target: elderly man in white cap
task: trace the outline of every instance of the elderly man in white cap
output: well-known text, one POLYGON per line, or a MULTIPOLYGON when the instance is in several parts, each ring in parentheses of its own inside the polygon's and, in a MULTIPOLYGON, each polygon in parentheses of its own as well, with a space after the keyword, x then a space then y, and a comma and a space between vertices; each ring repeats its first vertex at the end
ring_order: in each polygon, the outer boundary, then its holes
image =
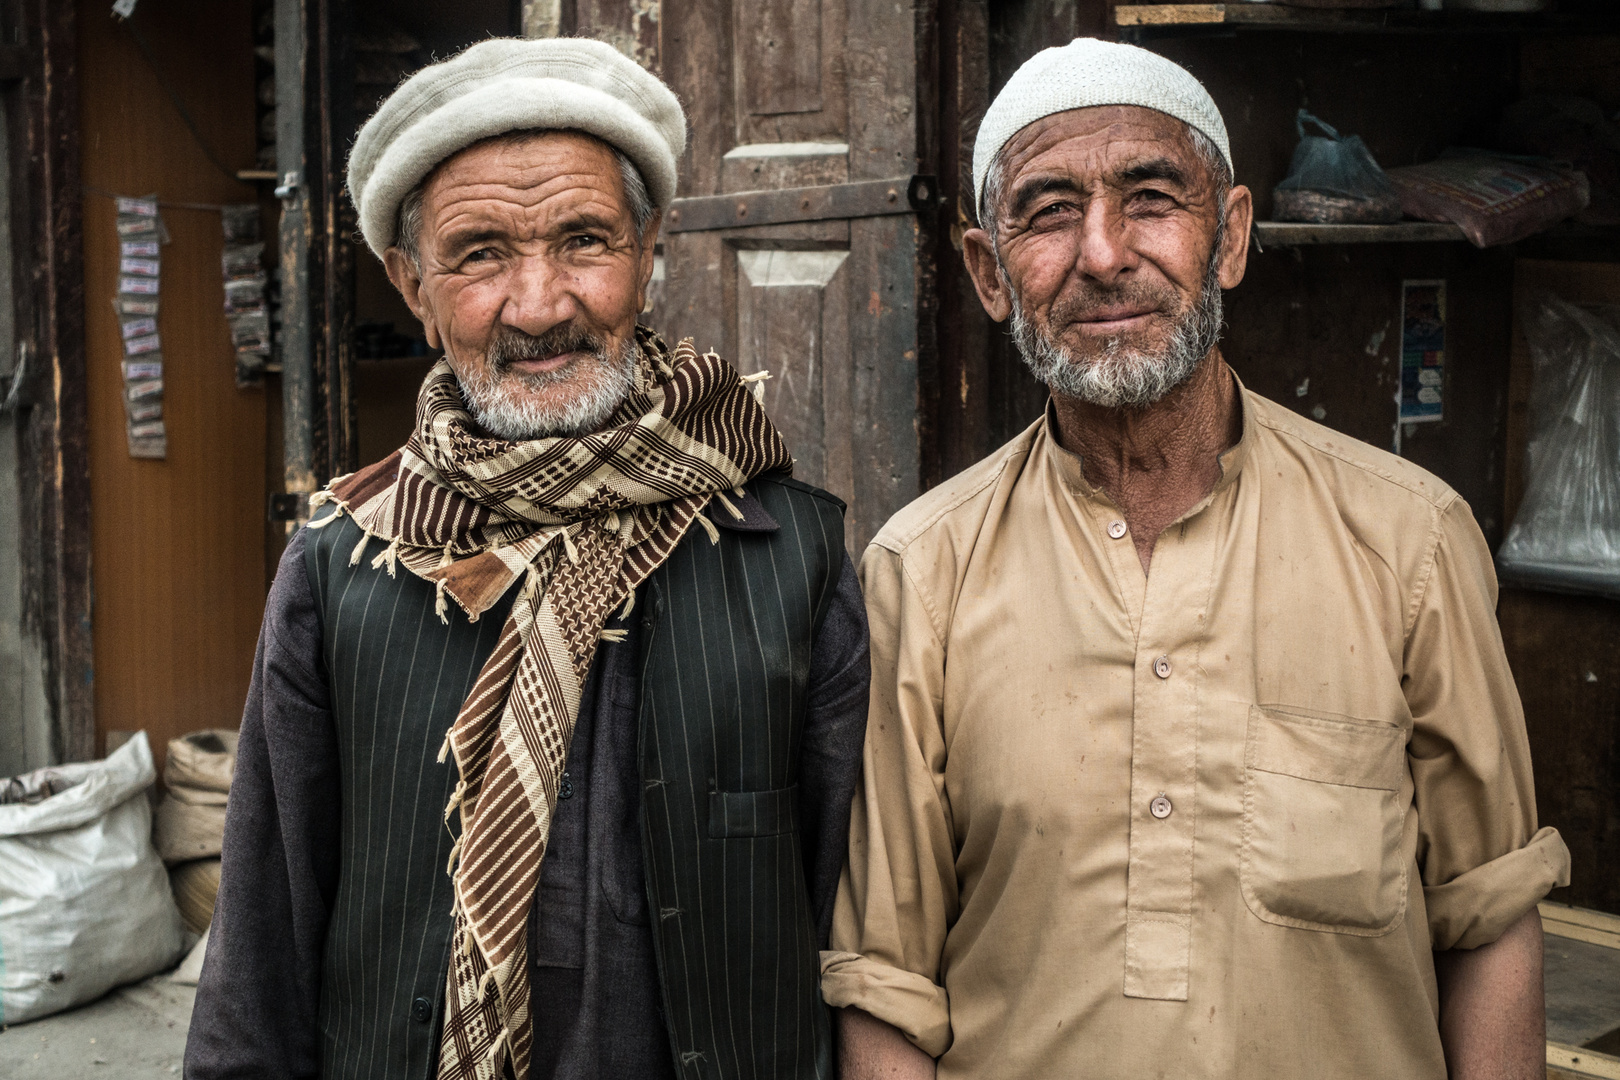
POLYGON ((293 537, 269 597, 233 782, 219 897, 187 1049, 186 1076, 550 1080, 619 1077, 805 1078, 832 1075, 832 1020, 817 987, 859 764, 868 684, 864 614, 836 498, 790 479, 791 456, 752 392, 729 363, 684 341, 672 351, 636 321, 646 297, 660 212, 672 198, 685 121, 673 93, 602 42, 490 40, 414 75, 384 103, 356 140, 348 178, 364 234, 444 358, 421 386, 415 431, 403 449, 320 492, 311 524, 293 537))
POLYGON ((982 227, 965 235, 965 257, 982 302, 1052 392, 1046 415, 1008 445, 899 513, 874 540, 861 565, 872 636, 872 712, 822 992, 842 1012, 844 1078, 981 1078, 1540 1077, 1543 1069, 1539 898, 1567 879, 1568 853, 1554 830, 1538 830, 1523 717, 1497 632, 1492 561, 1467 506, 1436 477, 1245 391, 1218 349, 1222 291, 1242 280, 1253 204, 1234 180, 1225 124, 1202 85, 1171 61, 1129 46, 1084 40, 1039 54, 1016 73, 985 115, 973 159, 982 227))

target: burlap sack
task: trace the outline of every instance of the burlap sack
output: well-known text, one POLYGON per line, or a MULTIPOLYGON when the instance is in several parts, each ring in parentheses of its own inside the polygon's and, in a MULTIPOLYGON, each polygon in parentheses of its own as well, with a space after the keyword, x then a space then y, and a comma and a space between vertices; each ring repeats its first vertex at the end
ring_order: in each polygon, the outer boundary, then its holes
POLYGON ((156 813, 154 842, 165 863, 171 865, 221 854, 227 799, 236 756, 237 732, 215 729, 195 732, 170 741, 164 775, 167 791, 156 813))

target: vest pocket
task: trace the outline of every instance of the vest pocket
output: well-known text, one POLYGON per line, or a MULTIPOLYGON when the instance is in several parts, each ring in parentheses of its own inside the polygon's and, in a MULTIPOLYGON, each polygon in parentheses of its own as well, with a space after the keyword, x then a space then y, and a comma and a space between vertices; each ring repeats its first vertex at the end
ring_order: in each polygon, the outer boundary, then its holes
POLYGON ((1279 925, 1362 936, 1379 936, 1393 930, 1405 916, 1407 869, 1400 852, 1404 811, 1398 801, 1405 770, 1405 733, 1398 725, 1338 716, 1255 706, 1250 708, 1246 748, 1240 884, 1248 907, 1259 919, 1279 925))
POLYGON ((710 793, 708 832, 709 838, 759 837, 797 831, 797 785, 785 788, 750 792, 714 792, 710 793))

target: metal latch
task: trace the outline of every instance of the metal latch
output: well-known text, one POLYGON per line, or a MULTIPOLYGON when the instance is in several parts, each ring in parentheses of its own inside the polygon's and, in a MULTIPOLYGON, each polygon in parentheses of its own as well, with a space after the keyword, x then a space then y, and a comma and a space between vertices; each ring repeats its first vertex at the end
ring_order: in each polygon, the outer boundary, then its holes
POLYGON ((295 522, 305 520, 308 515, 308 493, 300 492, 289 492, 285 493, 271 493, 269 497, 268 519, 272 522, 295 522))
POLYGON ((300 173, 296 170, 292 170, 285 173, 282 178, 282 182, 274 189, 273 194, 277 199, 286 200, 295 197, 300 183, 300 173))
POLYGON ((760 190, 713 196, 676 199, 670 205, 664 228, 669 233, 691 232, 812 221, 861 218, 914 213, 929 210, 938 204, 937 182, 932 175, 915 175, 906 177, 797 188, 760 190))

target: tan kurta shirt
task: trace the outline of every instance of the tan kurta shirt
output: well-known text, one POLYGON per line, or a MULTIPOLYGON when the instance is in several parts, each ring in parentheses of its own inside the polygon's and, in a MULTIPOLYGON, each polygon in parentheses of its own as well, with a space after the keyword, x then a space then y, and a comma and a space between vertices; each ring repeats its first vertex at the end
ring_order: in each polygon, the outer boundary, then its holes
POLYGON ((940 1078, 1445 1077, 1431 950, 1487 944, 1568 874, 1568 854, 1554 829, 1538 831, 1523 716, 1495 621, 1496 586, 1489 553, 1464 501, 1431 474, 1244 391, 1242 440, 1222 457, 1223 476, 1210 496, 1160 535, 1146 575, 1118 510, 1056 441, 1050 417, 897 515, 871 545, 861 566, 871 625, 873 688, 864 764, 822 987, 829 1005, 855 1005, 899 1028, 939 1061, 940 1078))

